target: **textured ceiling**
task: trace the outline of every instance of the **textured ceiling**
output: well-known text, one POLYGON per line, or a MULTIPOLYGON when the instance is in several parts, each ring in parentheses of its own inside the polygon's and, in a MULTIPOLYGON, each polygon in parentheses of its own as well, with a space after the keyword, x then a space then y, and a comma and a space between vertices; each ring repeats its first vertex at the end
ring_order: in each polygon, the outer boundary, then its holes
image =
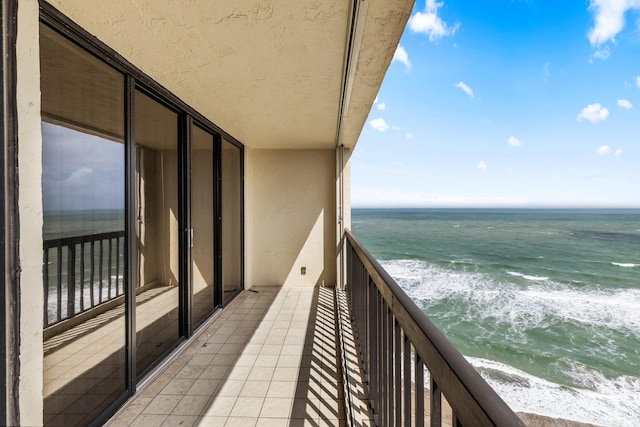
MULTIPOLYGON (((343 70, 350 9, 348 1, 324 0, 320 1, 254 0, 245 1, 173 0, 94 0, 88 8, 86 0, 50 0, 51 4, 245 145, 257 148, 330 148, 335 146, 342 87, 343 70)), ((413 4, 413 0, 367 0, 365 26, 350 98, 343 126, 343 143, 349 147, 354 145, 392 57, 413 4)))

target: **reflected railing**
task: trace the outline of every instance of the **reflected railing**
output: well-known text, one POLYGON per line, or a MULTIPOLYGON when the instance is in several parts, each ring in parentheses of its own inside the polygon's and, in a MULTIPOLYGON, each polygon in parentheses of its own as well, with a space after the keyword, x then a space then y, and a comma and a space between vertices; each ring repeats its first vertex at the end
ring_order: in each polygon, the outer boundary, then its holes
POLYGON ((443 414, 447 414, 446 424, 454 426, 525 426, 515 414, 378 263, 359 243, 351 233, 346 231, 347 281, 346 294, 351 310, 351 315, 365 377, 369 390, 369 398, 376 425, 443 426, 443 414), (443 411, 443 395, 451 410, 443 411))
POLYGON ((43 320, 45 328, 61 322, 124 295, 124 231, 111 232, 44 240, 43 245, 43 269, 44 299, 45 303, 43 320))

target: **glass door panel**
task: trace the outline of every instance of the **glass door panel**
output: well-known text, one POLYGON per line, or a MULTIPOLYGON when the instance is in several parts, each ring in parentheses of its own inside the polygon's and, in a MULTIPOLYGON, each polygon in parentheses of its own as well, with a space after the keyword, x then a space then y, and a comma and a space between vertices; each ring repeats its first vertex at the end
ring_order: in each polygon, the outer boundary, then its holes
POLYGON ((191 132, 191 224, 193 231, 193 236, 191 252, 191 279, 193 295, 193 325, 197 326, 213 313, 214 309, 221 304, 216 300, 215 283, 215 237, 214 233, 215 215, 215 179, 214 142, 213 135, 194 125, 191 132))
POLYGON ((223 139, 221 153, 221 159, 222 167, 221 171, 222 238, 222 278, 225 302, 242 290, 243 275, 242 248, 242 186, 241 149, 223 139))
POLYGON ((179 339, 179 230, 178 175, 178 114, 165 107, 140 91, 135 91, 135 122, 134 127, 136 150, 136 180, 135 187, 136 201, 137 275, 136 304, 136 370, 138 377, 155 364, 163 355, 174 347, 179 339))
POLYGON ((41 23, 40 40, 42 111, 42 162, 43 248, 43 285, 44 301, 43 326, 44 370, 43 375, 44 425, 89 425, 126 392, 126 364, 124 292, 126 288, 124 273, 126 255, 124 205, 125 201, 124 76, 41 23))
POLYGON ((193 235, 191 253, 192 265, 191 269, 192 279, 192 295, 193 325, 197 326, 213 313, 214 309, 219 305, 214 292, 215 278, 214 227, 215 219, 215 205, 214 201, 215 191, 215 181, 214 142, 213 135, 194 125, 192 129, 191 178, 191 211, 192 231, 193 235))

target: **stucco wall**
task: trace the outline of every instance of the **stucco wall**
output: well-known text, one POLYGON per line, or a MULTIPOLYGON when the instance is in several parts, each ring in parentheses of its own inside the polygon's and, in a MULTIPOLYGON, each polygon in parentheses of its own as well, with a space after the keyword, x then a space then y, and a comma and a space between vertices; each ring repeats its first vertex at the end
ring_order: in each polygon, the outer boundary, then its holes
POLYGON ((335 285, 336 281, 335 166, 335 150, 264 150, 246 149, 245 200, 246 227, 247 287, 258 285, 335 285), (301 274, 301 267, 306 267, 306 274, 301 274))
POLYGON ((40 118, 39 35, 38 17, 39 9, 37 0, 21 0, 18 5, 17 66, 18 153, 19 181, 19 208, 20 234, 19 251, 21 272, 20 281, 20 339, 19 408, 21 425, 36 426, 42 424, 43 405, 42 396, 43 349, 42 332, 43 301, 42 272, 42 221, 41 156, 42 148, 40 118))

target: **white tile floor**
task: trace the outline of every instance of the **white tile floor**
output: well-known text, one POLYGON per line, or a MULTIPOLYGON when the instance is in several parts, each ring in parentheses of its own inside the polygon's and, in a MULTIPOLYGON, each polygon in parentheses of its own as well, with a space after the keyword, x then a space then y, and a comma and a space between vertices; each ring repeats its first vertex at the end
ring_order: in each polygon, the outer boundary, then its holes
POLYGON ((345 409, 334 290, 329 288, 286 287, 278 288, 262 287, 243 292, 171 363, 145 389, 140 391, 108 424, 113 427, 130 426, 336 426, 345 425, 345 409))

